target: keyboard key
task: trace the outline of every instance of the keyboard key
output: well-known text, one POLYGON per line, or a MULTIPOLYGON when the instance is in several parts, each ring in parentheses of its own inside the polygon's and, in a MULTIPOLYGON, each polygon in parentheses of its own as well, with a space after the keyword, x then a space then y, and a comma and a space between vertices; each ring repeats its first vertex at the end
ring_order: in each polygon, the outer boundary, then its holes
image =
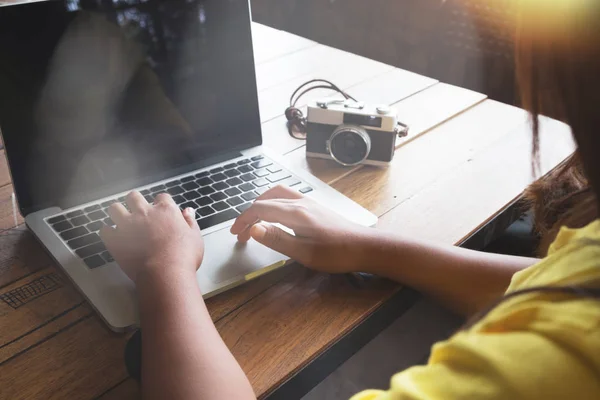
POLYGON ((183 197, 188 200, 193 200, 198 198, 202 196, 201 195, 198 191, 194 190, 183 194, 183 197))
POLYGON ((101 206, 99 205, 93 205, 88 207, 87 207, 83 210, 87 213, 101 209, 101 206))
POLYGON ((251 191, 255 189, 255 187, 253 184, 249 183, 245 183, 241 185, 238 188, 244 192, 246 192, 251 191))
POLYGON ((82 226, 62 232, 60 235, 63 240, 67 241, 77 237, 82 236, 89 233, 87 229, 85 227, 82 226))
POLYGON ((229 178, 226 182, 228 185, 232 186, 236 186, 241 184, 244 182, 239 178, 235 177, 230 179, 229 178))
POLYGON ((200 179, 196 181, 200 186, 205 187, 203 186, 208 186, 214 183, 213 180, 207 177, 200 179))
POLYGON ((287 178, 291 177, 291 174, 285 171, 284 171, 271 175, 267 176, 266 178, 269 182, 273 183, 278 182, 287 178))
POLYGON ((225 190, 225 193, 229 196, 234 196, 238 195, 242 193, 242 191, 237 188, 233 187, 235 188, 232 188, 225 190))
POLYGON ((252 203, 250 202, 249 202, 237 207, 236 206, 236 210, 241 213, 242 213, 246 210, 251 207, 252 203))
POLYGON ((222 167, 219 167, 212 169, 209 171, 211 174, 215 174, 223 171, 224 169, 222 167))
POLYGON ((208 171, 204 171, 204 172, 199 173, 194 176, 199 179, 202 178, 206 177, 210 174, 209 173, 208 171))
POLYGON ((95 233, 91 233, 84 236, 73 239, 67 242, 67 245, 71 248, 75 250, 85 246, 100 242, 101 240, 99 236, 95 233))
POLYGON ((71 212, 67 214, 66 215, 67 218, 71 218, 83 215, 83 211, 81 210, 77 210, 72 212, 71 212))
POLYGON ((179 195, 180 194, 184 192, 184 190, 179 186, 173 186, 175 187, 168 188, 167 191, 171 196, 179 195))
POLYGON ((166 186, 164 185, 157 185, 157 186, 150 188, 151 192, 161 192, 166 190, 166 186))
POLYGON ((87 257, 106 251, 105 245, 101 242, 98 242, 76 250, 76 254, 80 257, 85 259, 87 257))
POLYGON ((253 171, 253 168, 251 166, 247 165, 243 165, 238 168, 238 172, 239 171, 242 173, 247 173, 253 171))
POLYGON ((113 262, 114 260, 114 259, 111 254, 107 251, 106 251, 102 253, 101 256, 106 262, 113 262))
POLYGON ((267 160, 261 160, 250 164, 256 169, 263 168, 269 166, 273 164, 271 161, 267 160))
POLYGON ((118 198, 117 201, 123 203, 125 203, 126 199, 126 197, 124 196, 122 196, 118 198))
POLYGON ((217 193, 211 195, 210 197, 215 201, 219 201, 223 200, 227 198, 227 197, 228 196, 221 192, 217 192, 217 193))
POLYGON ((98 210, 88 214, 87 217, 92 221, 94 221, 106 218, 108 216, 102 210, 98 210))
POLYGON ((257 177, 264 177, 270 174, 266 169, 261 169, 253 172, 257 177))
POLYGON ((187 191, 196 189, 200 187, 196 182, 188 182, 182 185, 182 187, 187 191))
POLYGON ((244 203, 244 202, 241 198, 236 196, 236 197, 231 198, 226 200, 226 201, 229 205, 233 207, 238 206, 244 203))
POLYGON ((229 169, 237 167, 237 163, 231 163, 226 165, 225 164, 224 169, 229 169))
POLYGON ((229 208, 229 205, 226 203, 222 201, 215 203, 212 206, 212 208, 219 212, 219 211, 223 211, 229 208))
POLYGON ((264 159, 264 156, 260 155, 256 156, 255 156, 251 158, 252 161, 256 161, 264 159))
POLYGON ((241 171, 240 173, 237 169, 231 169, 226 171, 225 170, 225 175, 230 178, 235 177, 241 175, 241 171))
POLYGON ((222 173, 218 173, 216 174, 211 176, 211 179, 216 182, 222 181, 227 179, 228 178, 227 175, 226 175, 222 173))
POLYGON ((256 175, 255 177, 252 173, 248 173, 241 176, 240 177, 243 181, 247 182, 254 181, 252 180, 256 179, 256 175))
POLYGON ((98 231, 105 225, 103 221, 96 221, 86 225, 86 227, 90 232, 96 232, 98 231))
POLYGON ((199 193, 205 196, 210 194, 215 193, 215 189, 209 186, 205 187, 203 187, 198 190, 199 193))
POLYGON ((173 199, 177 205, 181 204, 187 201, 184 197, 180 195, 175 195, 177 196, 173 196, 173 199))
POLYGON ((269 183, 266 179, 262 178, 253 182, 253 183, 256 187, 260 187, 269 185, 269 183))
POLYGON ((63 222, 59 222, 52 225, 52 228, 57 232, 62 232, 68 229, 74 228, 73 227, 73 225, 68 221, 61 221, 63 222))
POLYGON ((71 219, 70 221, 73 225, 74 226, 80 226, 88 223, 91 222, 89 218, 84 215, 83 215, 71 219))
POLYGON ((265 187, 256 188, 255 191, 259 196, 263 194, 269 190, 270 190, 270 186, 263 186, 265 187))
POLYGON ((102 203, 101 202, 101 206, 104 208, 107 208, 108 207, 116 202, 116 200, 112 199, 107 201, 106 201, 102 203))
POLYGON ((238 165, 242 165, 249 164, 251 161, 248 159, 243 159, 245 160, 241 160, 237 162, 238 165))
POLYGON ((225 210, 226 211, 211 215, 207 217, 199 219, 198 223, 201 229, 205 229, 230 220, 235 218, 240 214, 236 210, 232 209, 225 210))
POLYGON ((196 200, 196 203, 201 207, 209 205, 215 202, 208 196, 206 196, 196 200))
POLYGON ((61 216, 58 216, 48 219, 47 222, 52 225, 53 224, 66 220, 66 217, 63 215, 59 215, 61 216))
POLYGON ((154 196, 150 195, 146 195, 145 197, 144 195, 145 200, 150 204, 152 204, 154 201, 154 196))
POLYGON ((105 264, 106 263, 104 259, 99 255, 93 255, 95 256, 88 257, 84 259, 85 264, 91 269, 97 268, 105 264))
POLYGON ((173 180, 175 181, 171 181, 165 184, 166 187, 168 188, 180 185, 181 181, 177 180, 173 180))
POLYGON ((241 196, 245 201, 251 201, 257 198, 259 196, 253 191, 245 193, 241 196))
POLYGON ((271 173, 276 173, 281 171, 282 169, 282 168, 276 165, 272 165, 272 166, 267 167, 267 171, 269 171, 271 173))
POLYGON ((108 226, 113 226, 115 225, 111 218, 109 217, 105 219, 104 218, 103 223, 108 226))
POLYGON ((181 178, 181 182, 189 182, 194 180, 196 178, 193 176, 189 176, 181 178))
POLYGON ((145 189, 140 192, 143 196, 145 196, 151 194, 151 191, 149 189, 145 189))
POLYGON ((191 208, 196 209, 198 208, 197 204, 194 202, 190 202, 192 201, 188 202, 187 202, 180 206, 181 209, 191 208))
POLYGON ((305 194, 313 191, 313 188, 306 186, 308 187, 305 187, 299 190, 301 194, 302 193, 305 194))
POLYGON ((291 177, 277 183, 285 186, 292 187, 301 184, 302 182, 298 179, 294 177, 291 177))
POLYGON ((216 190, 219 191, 221 191, 225 189, 229 188, 229 185, 225 182, 218 182, 211 186, 216 190))
POLYGON ((208 206, 207 206, 197 210, 197 212, 198 214, 203 217, 210 215, 215 213, 215 210, 212 208, 208 206))

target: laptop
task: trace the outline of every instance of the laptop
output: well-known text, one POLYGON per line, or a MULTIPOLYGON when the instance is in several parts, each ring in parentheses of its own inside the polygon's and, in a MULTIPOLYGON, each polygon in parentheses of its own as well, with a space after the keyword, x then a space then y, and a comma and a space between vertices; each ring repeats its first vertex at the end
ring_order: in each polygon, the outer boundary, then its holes
POLYGON ((288 258, 253 241, 243 246, 228 231, 233 222, 257 197, 275 185, 286 185, 335 208, 335 212, 366 227, 376 225, 376 217, 306 172, 289 168, 285 159, 262 146, 261 130, 252 42, 249 0, 57 0, 0 6, 0 126, 19 207, 28 227, 111 329, 121 331, 136 326, 139 322, 134 285, 119 268, 97 234, 102 225, 114 225, 106 211, 112 203, 125 201, 125 195, 134 189, 140 191, 151 204, 158 193, 168 192, 181 208, 193 207, 204 236, 206 253, 196 278, 204 296, 208 298, 285 264, 288 258))

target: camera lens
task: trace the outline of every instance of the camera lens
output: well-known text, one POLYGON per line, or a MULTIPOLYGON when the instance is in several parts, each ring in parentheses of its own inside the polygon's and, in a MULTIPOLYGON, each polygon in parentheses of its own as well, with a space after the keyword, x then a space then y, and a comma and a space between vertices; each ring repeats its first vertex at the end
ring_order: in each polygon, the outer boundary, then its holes
POLYGON ((335 130, 332 134, 329 141, 329 152, 334 159, 341 164, 347 166, 357 165, 364 161, 369 155, 371 147, 371 142, 368 133, 361 127, 349 125, 342 125, 335 130))

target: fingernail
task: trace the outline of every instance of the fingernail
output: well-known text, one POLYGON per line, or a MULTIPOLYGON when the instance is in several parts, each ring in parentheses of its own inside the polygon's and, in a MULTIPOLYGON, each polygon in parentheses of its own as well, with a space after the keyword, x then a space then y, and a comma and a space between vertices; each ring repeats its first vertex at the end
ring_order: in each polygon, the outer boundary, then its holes
POLYGON ((194 214, 195 212, 195 210, 193 208, 189 207, 185 209, 185 212, 188 214, 194 214))
POLYGON ((266 233, 266 227, 260 224, 255 224, 251 229, 250 233, 251 237, 258 241, 262 240, 264 237, 266 233))

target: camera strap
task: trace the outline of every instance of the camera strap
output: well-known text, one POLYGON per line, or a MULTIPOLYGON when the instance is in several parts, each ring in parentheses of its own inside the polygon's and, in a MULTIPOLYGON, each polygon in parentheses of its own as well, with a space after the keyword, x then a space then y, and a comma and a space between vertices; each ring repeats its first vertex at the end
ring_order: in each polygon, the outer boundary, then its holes
POLYGON ((301 140, 306 140, 306 118, 301 110, 296 107, 297 103, 302 96, 311 91, 318 89, 324 89, 333 91, 339 93, 347 100, 357 101, 356 99, 333 83, 324 79, 313 79, 299 86, 293 93, 290 98, 290 106, 285 111, 285 115, 287 119, 287 123, 288 133, 294 138, 301 140))

